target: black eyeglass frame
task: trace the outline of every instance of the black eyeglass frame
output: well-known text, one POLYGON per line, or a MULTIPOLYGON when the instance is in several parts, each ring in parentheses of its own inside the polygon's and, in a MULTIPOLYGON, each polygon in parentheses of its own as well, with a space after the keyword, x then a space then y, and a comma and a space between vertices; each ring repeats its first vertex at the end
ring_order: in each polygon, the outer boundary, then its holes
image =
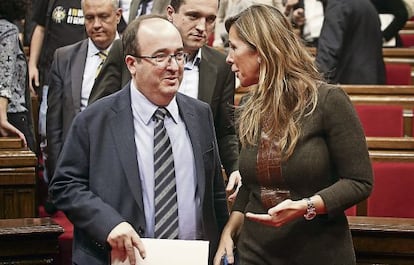
POLYGON ((130 55, 133 57, 141 59, 147 59, 154 60, 155 63, 160 64, 164 64, 171 61, 171 59, 173 59, 174 58, 177 64, 181 64, 185 62, 188 55, 188 54, 182 51, 180 51, 174 54, 170 54, 160 53, 155 55, 149 56, 151 55, 139 55, 141 56, 135 55, 130 55))

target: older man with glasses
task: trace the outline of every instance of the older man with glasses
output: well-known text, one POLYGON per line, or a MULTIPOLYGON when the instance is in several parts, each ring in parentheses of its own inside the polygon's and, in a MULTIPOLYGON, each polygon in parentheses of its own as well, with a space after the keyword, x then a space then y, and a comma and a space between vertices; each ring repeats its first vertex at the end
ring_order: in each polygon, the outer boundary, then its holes
MULTIPOLYGON (((227 187, 229 191, 235 187, 235 183, 241 184, 241 177, 239 171, 238 157, 239 155, 237 138, 234 125, 234 107, 235 75, 231 72, 231 68, 225 61, 225 55, 218 51, 206 45, 208 37, 213 33, 219 6, 219 0, 171 0, 165 12, 168 18, 178 29, 183 40, 184 50, 188 55, 185 62, 183 80, 178 91, 205 102, 209 104, 212 110, 217 139, 220 150, 220 156, 223 167, 229 179, 229 183, 227 187)), ((93 102, 100 98, 119 90, 131 79, 123 59, 123 49, 120 42, 116 41, 100 74, 97 78, 88 101, 93 102)), ((235 199, 236 191, 229 198, 235 199)))
POLYGON ((208 240, 210 244, 210 263, 216 250, 221 231, 228 217, 218 146, 215 137, 213 116, 208 104, 177 92, 183 77, 185 58, 183 42, 178 29, 164 18, 154 15, 144 15, 130 23, 123 35, 125 62, 132 78, 128 84, 118 92, 94 103, 79 114, 74 120, 50 186, 53 201, 57 207, 65 212, 74 225, 74 243, 73 264, 109 264, 110 260, 125 260, 128 256, 130 264, 135 264, 139 257, 134 254, 135 247, 143 259, 147 255, 141 237, 154 238, 196 240, 208 240))

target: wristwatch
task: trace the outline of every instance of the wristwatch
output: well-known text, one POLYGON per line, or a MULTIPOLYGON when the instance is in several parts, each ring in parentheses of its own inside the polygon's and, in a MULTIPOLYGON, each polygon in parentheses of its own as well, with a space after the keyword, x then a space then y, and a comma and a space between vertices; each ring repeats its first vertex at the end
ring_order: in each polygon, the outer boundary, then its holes
POLYGON ((309 198, 304 198, 304 199, 307 203, 307 209, 305 215, 304 213, 304 217, 306 220, 310 220, 314 219, 317 214, 316 213, 316 209, 311 199, 309 198))

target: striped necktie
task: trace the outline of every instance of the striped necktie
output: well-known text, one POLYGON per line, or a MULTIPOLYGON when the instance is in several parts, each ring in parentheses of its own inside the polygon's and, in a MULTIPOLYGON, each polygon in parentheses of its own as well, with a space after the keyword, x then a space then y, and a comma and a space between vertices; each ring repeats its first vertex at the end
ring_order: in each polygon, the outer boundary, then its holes
POLYGON ((153 115, 153 119, 155 120, 154 137, 154 173, 155 185, 154 190, 155 220, 155 227, 154 234, 155 238, 174 239, 178 238, 178 209, 175 177, 174 162, 171 143, 164 125, 164 119, 168 112, 165 108, 158 108, 153 115))
POLYGON ((95 78, 98 76, 105 61, 108 55, 108 51, 106 50, 101 50, 103 51, 99 51, 96 55, 98 55, 100 59, 100 62, 98 66, 96 71, 95 78))

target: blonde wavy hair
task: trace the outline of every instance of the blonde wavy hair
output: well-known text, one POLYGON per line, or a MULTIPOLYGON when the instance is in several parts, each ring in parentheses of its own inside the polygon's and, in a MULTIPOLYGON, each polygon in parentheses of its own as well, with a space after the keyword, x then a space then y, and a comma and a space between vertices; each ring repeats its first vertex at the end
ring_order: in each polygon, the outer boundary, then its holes
POLYGON ((276 142, 282 152, 282 160, 290 157, 294 150, 301 133, 301 122, 305 116, 311 114, 315 109, 318 98, 318 87, 323 80, 315 65, 312 57, 307 51, 301 41, 293 31, 291 25, 285 16, 274 7, 265 5, 253 5, 237 15, 226 20, 225 26, 228 32, 231 26, 235 29, 240 39, 245 42, 258 52, 261 59, 259 79, 258 84, 252 87, 244 104, 237 109, 239 138, 243 146, 250 145, 256 145, 261 133, 265 133, 271 140, 276 142))

